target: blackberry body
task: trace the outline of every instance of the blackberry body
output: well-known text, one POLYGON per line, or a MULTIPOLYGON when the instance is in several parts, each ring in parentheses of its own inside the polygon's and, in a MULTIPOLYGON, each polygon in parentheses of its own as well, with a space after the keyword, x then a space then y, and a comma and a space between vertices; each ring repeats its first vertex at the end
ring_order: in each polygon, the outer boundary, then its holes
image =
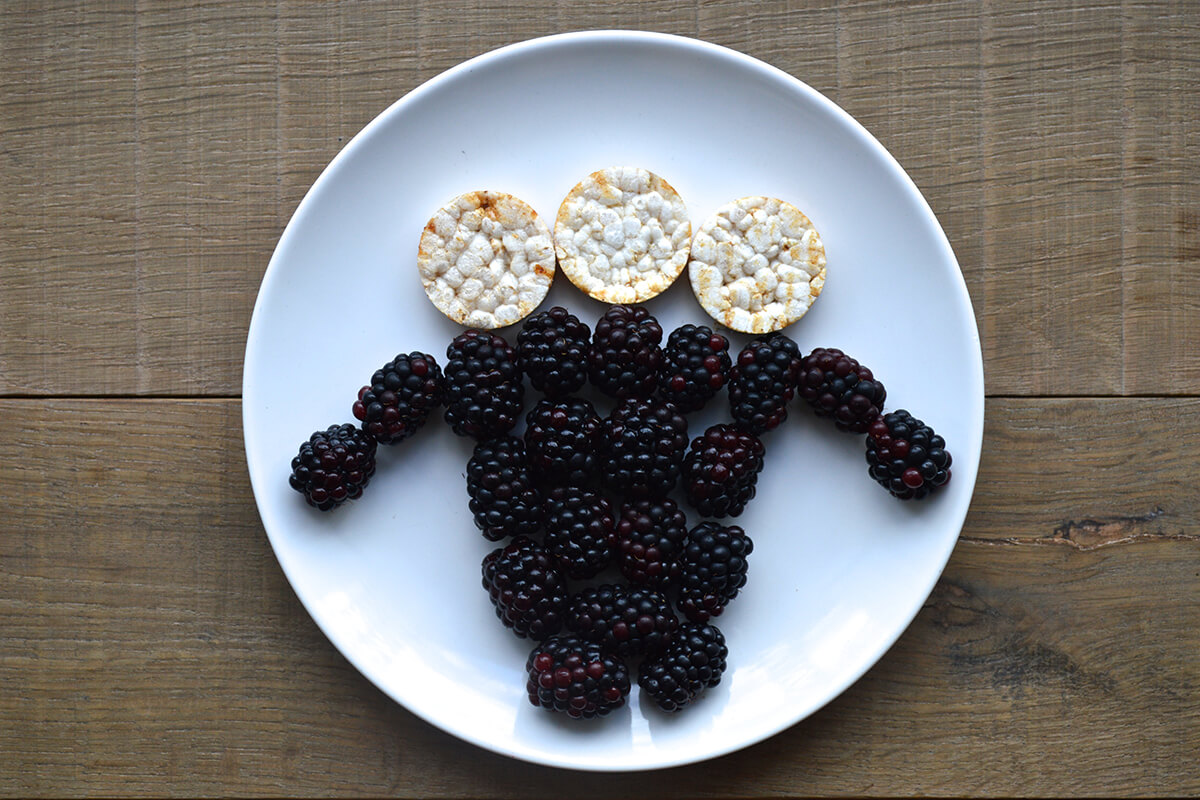
POLYGON ((557 633, 562 627, 568 594, 565 581, 552 556, 532 539, 522 536, 488 554, 482 561, 482 582, 489 595, 499 619, 519 637, 540 640, 557 633))
POLYGON ((877 418, 869 427, 866 439, 866 456, 871 477, 894 496, 902 500, 921 499, 948 483, 951 477, 951 455, 945 448, 945 441, 932 428, 913 416, 906 410, 898 410, 877 418))
POLYGON ((683 623, 660 656, 644 661, 639 669, 638 684, 660 709, 669 712, 676 712, 687 706, 706 689, 718 685, 726 668, 728 651, 724 636, 716 626, 709 624, 683 623))
POLYGON ((297 455, 292 459, 289 483, 293 489, 303 494, 307 503, 323 511, 328 511, 347 501, 360 497, 376 467, 376 440, 360 429, 349 423, 331 426, 324 431, 314 432, 307 441, 301 444, 297 455))
POLYGON ((573 718, 590 718, 601 717, 624 705, 631 688, 628 670, 623 660, 618 656, 603 652, 601 645, 573 636, 555 636, 544 641, 531 651, 526 664, 528 697, 533 705, 564 713, 573 718))
POLYGON ((524 437, 531 474, 538 483, 549 486, 583 486, 593 483, 599 476, 599 463, 597 452, 602 423, 593 406, 587 399, 572 397, 555 400, 542 399, 527 415, 524 437))
POLYGON ((517 350, 520 366, 534 388, 550 398, 562 397, 579 391, 587 381, 588 355, 590 349, 591 329, 563 307, 556 306, 528 318, 517 336, 517 350))
POLYGON ((679 625, 676 615, 665 595, 653 589, 632 587, 616 584, 606 584, 581 590, 569 600, 565 624, 568 631, 601 645, 606 652, 627 656, 659 653, 667 646, 679 625))
POLYGON ((601 477, 606 486, 625 497, 663 497, 676 486, 688 443, 686 419, 671 403, 629 397, 618 405, 604 422, 601 438, 601 477))
POLYGON ((373 373, 370 385, 362 387, 352 408, 353 417, 361 421, 362 429, 380 444, 395 444, 409 437, 423 426, 431 411, 443 402, 443 374, 433 356, 415 351, 408 354, 399 354, 373 373))
POLYGON ((665 588, 677 578, 679 570, 679 559, 688 534, 686 515, 671 498, 626 502, 621 508, 617 528, 616 561, 621 572, 632 585, 665 588))
POLYGON ((872 371, 837 348, 816 348, 803 359, 798 390, 801 396, 819 417, 831 417, 837 428, 845 432, 864 433, 882 411, 886 397, 885 386, 874 378, 872 371))
POLYGON ((757 436, 731 425, 717 424, 709 428, 692 442, 683 464, 684 483, 688 501, 703 516, 714 517, 737 516, 743 512, 748 502, 755 496, 757 479, 764 465, 765 447, 757 436))
POLYGON ((752 552, 753 544, 742 528, 735 526, 724 527, 712 522, 702 522, 691 530, 682 555, 680 566, 678 609, 691 621, 701 623, 720 615, 745 584, 747 577, 747 556, 752 552))
POLYGON ((787 404, 794 396, 801 369, 801 359, 797 344, 783 333, 776 332, 755 339, 741 351, 730 372, 728 390, 733 420, 752 433, 761 434, 777 427, 787 416, 787 404))
POLYGON ((664 351, 664 362, 659 379, 659 396, 672 403, 684 413, 695 411, 703 407, 725 384, 731 365, 728 339, 707 327, 686 324, 671 333, 664 351))
POLYGON ((541 528, 542 500, 529 475, 526 462, 524 445, 521 439, 508 435, 477 444, 467 466, 467 487, 470 500, 469 506, 476 525, 487 540, 496 541, 512 536, 535 534, 541 528))
POLYGON ((613 508, 608 500, 595 491, 576 487, 557 487, 547 492, 544 507, 545 546, 566 576, 573 579, 583 579, 593 577, 611 564, 616 542, 616 520, 613 508))
POLYGON ((482 440, 505 433, 513 428, 520 414, 524 396, 524 384, 517 362, 516 352, 503 337, 491 332, 471 329, 457 336, 447 348, 447 361, 444 371, 446 394, 445 418, 456 434, 482 440))
POLYGON ((660 344, 663 332, 657 320, 642 306, 617 305, 610 308, 596 324, 589 356, 589 376, 593 385, 606 395, 619 399, 630 397, 649 397, 657 388, 659 371, 663 362, 663 354, 660 344))

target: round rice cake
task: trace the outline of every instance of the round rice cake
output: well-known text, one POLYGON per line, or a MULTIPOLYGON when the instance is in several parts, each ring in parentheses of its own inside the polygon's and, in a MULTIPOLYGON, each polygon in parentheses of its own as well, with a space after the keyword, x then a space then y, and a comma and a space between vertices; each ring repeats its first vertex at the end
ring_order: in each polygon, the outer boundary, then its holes
POLYGON ((418 268, 426 293, 435 306, 455 322, 472 328, 493 329, 514 324, 529 315, 544 299, 553 281, 555 269, 553 236, 548 226, 527 203, 509 194, 491 191, 476 191, 460 195, 437 211, 424 228, 419 241, 418 268))
POLYGON ((763 334, 782 329, 802 317, 822 291, 826 274, 826 255, 821 237, 808 218, 793 205, 775 198, 752 196, 735 200, 720 207, 699 229, 692 244, 689 276, 694 293, 704 310, 715 320, 736 331, 754 334, 763 334))
POLYGON ((613 304, 642 302, 656 296, 670 286, 686 266, 690 249, 691 225, 685 204, 675 189, 661 177, 640 167, 612 167, 592 173, 572 189, 560 206, 555 223, 555 242, 559 267, 572 283, 594 299, 613 304))

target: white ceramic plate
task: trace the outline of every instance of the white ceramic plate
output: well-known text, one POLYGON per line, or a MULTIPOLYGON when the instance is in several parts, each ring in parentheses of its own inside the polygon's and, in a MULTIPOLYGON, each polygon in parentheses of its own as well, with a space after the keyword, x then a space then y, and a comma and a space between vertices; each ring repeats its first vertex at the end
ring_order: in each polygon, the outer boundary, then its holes
MULTIPOLYGON (((842 692, 876 662, 912 621, 944 567, 963 523, 975 481, 983 428, 982 358, 972 307, 955 257, 931 210, 904 171, 868 132, 818 92, 771 66, 727 49, 683 38, 632 32, 594 32, 550 37, 503 48, 457 66, 409 93, 364 128, 322 173, 286 228, 264 277, 249 332, 244 371, 244 425, 248 465, 261 517, 283 569, 302 602, 331 641, 368 679, 420 717, 478 746, 534 762, 590 770, 646 769, 699 761, 750 745, 795 724, 842 692), (662 175, 680 191, 696 223, 729 199, 752 194, 776 195, 801 207, 821 230, 828 252, 828 283, 810 313, 787 330, 805 352, 816 346, 839 347, 869 365, 888 388, 888 408, 906 407, 943 434, 954 457, 953 478, 946 491, 924 503, 897 502, 867 477, 861 437, 843 435, 796 404, 787 423, 767 436, 768 456, 756 499, 738 520, 755 541, 747 587, 719 620, 731 650, 724 681, 682 714, 663 716, 634 692, 627 707, 601 720, 572 722, 528 704, 523 669, 530 644, 501 627, 480 584, 480 560, 492 547, 473 528, 462 474, 472 448, 437 419, 399 447, 380 448, 379 469, 363 498, 325 515, 310 508, 287 485, 291 457, 312 431, 352 420, 351 403, 372 372, 396 353, 423 350, 441 359, 458 329, 426 300, 414 265, 419 233, 433 211, 458 192, 488 188, 514 193, 552 221, 562 196, 595 168, 638 164, 662 175)), ((683 322, 708 323, 685 278, 647 305, 668 330, 683 322)), ((559 277, 543 307, 565 304, 591 325, 606 310, 559 277)), ((693 436, 728 410, 723 400, 691 420, 693 436)), ((732 334, 737 349, 750 339, 732 334)))

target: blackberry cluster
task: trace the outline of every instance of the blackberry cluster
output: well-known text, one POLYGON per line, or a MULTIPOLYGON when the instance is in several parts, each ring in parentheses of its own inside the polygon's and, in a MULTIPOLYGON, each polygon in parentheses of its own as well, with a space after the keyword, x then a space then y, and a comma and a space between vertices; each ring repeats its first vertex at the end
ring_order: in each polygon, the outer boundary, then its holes
POLYGON ((687 413, 701 409, 724 385, 731 366, 728 339, 707 327, 688 324, 680 327, 671 333, 664 351, 664 362, 659 379, 659 396, 675 405, 680 411, 687 413))
POLYGON ((705 689, 718 685, 725 670, 728 651, 724 636, 716 626, 709 624, 683 623, 661 655, 642 664, 638 674, 638 684, 650 697, 659 708, 668 712, 676 712, 687 706, 705 689))
POLYGON ((443 391, 443 374, 433 356, 415 351, 408 354, 399 354, 373 373, 370 385, 362 387, 352 408, 353 417, 361 421, 362 429, 380 444, 395 444, 409 437, 423 425, 431 411, 442 403, 443 391))
POLYGON ((482 440, 505 433, 514 427, 520 414, 524 397, 524 386, 515 351, 502 336, 471 328, 454 339, 447 349, 447 361, 444 371, 446 390, 446 420, 456 434, 482 440))
POLYGON ((520 367, 529 378, 533 388, 552 398, 562 397, 578 391, 587 383, 588 354, 590 350, 591 329, 563 307, 556 306, 528 318, 517 336, 517 350, 520 367))
POLYGON ((552 556, 532 539, 522 536, 488 554, 482 561, 482 582, 489 595, 499 619, 519 637, 539 640, 557 633, 562 627, 568 595, 565 581, 552 556))
POLYGON ((599 477, 599 460, 597 454, 602 423, 593 405, 583 398, 570 397, 557 400, 542 399, 527 415, 524 437, 531 473, 536 481, 544 485, 584 486, 593 483, 599 477))
POLYGON ((677 484, 688 443, 687 422, 683 415, 670 403, 630 397, 618 405, 604 422, 601 440, 601 479, 608 488, 626 497, 663 497, 677 484))
POLYGON ((621 657, 604 652, 598 644, 574 636, 555 636, 534 647, 526 662, 528 698, 533 705, 564 713, 573 718, 592 718, 604 716, 624 704, 631 688, 628 670, 621 657))
POLYGON ((902 500, 921 499, 948 483, 951 477, 952 456, 945 448, 945 441, 932 428, 913 416, 906 410, 897 410, 876 419, 869 428, 866 440, 866 456, 871 477, 894 496, 902 500))
POLYGON ((819 417, 831 417, 839 430, 863 434, 882 411, 886 397, 885 386, 874 378, 872 371, 837 348, 816 348, 803 359, 798 389, 801 396, 819 417))
POLYGON ((752 433, 761 434, 777 427, 787 416, 787 404, 794 396, 801 369, 801 359, 797 344, 784 334, 776 332, 755 339, 741 351, 730 372, 728 388, 731 414, 735 421, 752 433))
POLYGON ((577 487, 555 487, 546 496, 544 527, 544 543, 547 550, 556 560, 563 573, 570 579, 584 579, 593 577, 611 564, 616 543, 616 519, 611 503, 596 491, 577 487))
POLYGON ((469 506, 475 523, 485 538, 491 541, 499 541, 507 537, 536 534, 541 527, 542 513, 542 500, 528 473, 525 456, 525 448, 521 439, 505 435, 477 444, 467 466, 467 487, 470 500, 469 506))
POLYGON ((669 644, 679 624, 668 599, 656 590, 644 588, 631 588, 615 584, 605 584, 581 590, 568 601, 565 625, 567 630, 599 645, 607 652, 625 656, 652 654, 660 652, 669 644))
POLYGON ((757 436, 731 425, 717 424, 706 429, 702 435, 693 440, 683 463, 683 473, 687 499, 702 516, 713 517, 738 516, 755 495, 758 476, 764 465, 765 447, 757 436))
POLYGON ((307 441, 301 444, 297 455, 292 459, 289 483, 293 489, 303 494, 307 503, 322 511, 328 511, 347 501, 360 497, 376 468, 376 441, 356 426, 348 424, 330 426, 324 431, 314 432, 307 441))
POLYGON ((671 498, 661 498, 653 500, 638 500, 625 503, 621 508, 617 528, 616 562, 621 573, 632 584, 666 589, 677 577, 679 570, 679 557, 688 534, 686 515, 671 498))
POLYGON ((589 376, 592 384, 601 392, 616 399, 650 396, 658 386, 658 375, 663 362, 663 354, 660 344, 664 332, 656 319, 642 306, 616 305, 609 309, 596 325, 589 355, 589 376))
POLYGON ((752 552, 753 544, 742 528, 735 526, 724 527, 712 522, 701 522, 691 530, 681 558, 678 596, 680 611, 691 621, 701 623, 720 615, 745 584, 747 577, 747 556, 752 552))

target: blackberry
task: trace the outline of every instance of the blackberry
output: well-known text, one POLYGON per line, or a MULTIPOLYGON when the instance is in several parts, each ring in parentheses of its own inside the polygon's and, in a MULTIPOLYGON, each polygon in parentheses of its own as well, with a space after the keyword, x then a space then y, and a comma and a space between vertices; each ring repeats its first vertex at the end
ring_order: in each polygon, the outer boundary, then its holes
POLYGON ((542 500, 528 473, 522 439, 510 436, 502 436, 491 440, 477 444, 467 466, 467 487, 470 500, 469 505, 476 525, 487 540, 496 541, 512 536, 531 535, 540 530, 542 515, 542 500))
POLYGON ((552 398, 560 397, 579 391, 587 381, 587 370, 591 333, 589 327, 563 307, 556 306, 528 318, 517 336, 517 350, 520 367, 535 389, 552 398))
POLYGON ((616 561, 621 573, 632 585, 666 588, 679 574, 679 557, 688 534, 686 515, 671 498, 662 498, 655 500, 640 500, 628 502, 621 507, 617 527, 616 561))
POLYGON ((765 449, 761 439, 732 425, 718 424, 707 428, 702 435, 693 440, 683 463, 683 477, 688 502, 703 516, 714 517, 737 516, 743 512, 747 504, 755 495, 758 476, 763 468, 765 449))
POLYGON ((659 396, 672 403, 684 413, 699 410, 724 386, 731 366, 728 339, 707 327, 688 324, 682 326, 671 333, 664 351, 664 364, 659 377, 659 396))
POLYGON ((885 386, 873 377, 872 371, 837 348, 816 348, 803 359, 798 389, 800 395, 819 417, 831 417, 839 430, 855 433, 865 433, 870 425, 880 414, 886 398, 885 386))
POLYGON ((660 656, 644 661, 639 670, 638 685, 663 711, 676 712, 688 705, 705 689, 718 685, 725 670, 728 651, 724 636, 716 626, 709 624, 683 623, 660 656))
POLYGON ((533 705, 564 713, 573 718, 590 718, 601 717, 624 705, 631 688, 628 670, 621 657, 603 652, 600 645, 574 636, 555 636, 544 641, 532 650, 526 662, 528 698, 533 705))
POLYGON ((556 487, 547 493, 544 507, 545 547, 556 560, 560 568, 568 578, 581 579, 593 577, 611 564, 616 541, 616 520, 612 506, 608 500, 595 491, 576 487, 556 487))
POLYGON ((747 581, 747 556, 752 552, 753 544, 742 528, 735 526, 721 526, 712 522, 702 522, 691 530, 683 551, 680 566, 678 608, 690 621, 702 623, 723 613, 725 606, 735 598, 747 581))
POLYGON ((572 397, 555 400, 542 399, 526 416, 525 443, 531 473, 535 480, 544 485, 566 485, 583 486, 593 483, 599 476, 599 462, 596 454, 601 428, 601 420, 592 404, 586 399, 572 397))
POLYGON ((793 397, 800 373, 801 361, 799 350, 794 341, 779 331, 755 339, 742 350, 730 372, 728 388, 731 412, 733 420, 752 433, 760 434, 775 428, 787 417, 786 405, 793 397))
POLYGON ((608 488, 626 497, 663 497, 677 484, 688 443, 687 421, 671 403, 635 398, 630 398, 621 402, 604 421, 601 436, 601 479, 608 488))
POLYGON ((945 440, 921 420, 915 418, 906 410, 897 410, 877 418, 868 428, 866 440, 866 456, 871 477, 894 496, 902 500, 921 499, 948 483, 951 477, 951 455, 945 448, 945 440))
POLYGON ((593 385, 606 395, 619 399, 630 397, 648 397, 657 389, 658 374, 663 361, 663 353, 660 346, 663 332, 659 324, 643 306, 616 305, 610 308, 596 324, 589 356, 589 376, 593 385))
POLYGON ((557 633, 562 627, 568 594, 565 581, 554 560, 544 548, 528 537, 521 536, 485 556, 482 563, 482 582, 489 595, 499 619, 519 637, 540 640, 557 633))
POLYGON ((415 351, 408 354, 399 354, 373 373, 370 384, 361 388, 352 409, 354 417, 361 421, 362 428, 380 444, 394 444, 406 439, 422 427, 431 411, 443 402, 443 374, 433 356, 415 351))
POLYGON ((349 500, 359 498, 376 468, 376 441, 353 424, 332 425, 324 431, 314 432, 307 441, 301 444, 297 455, 292 459, 289 483, 293 489, 303 494, 307 503, 323 511, 328 511, 349 500))
POLYGON ((514 427, 520 414, 524 396, 524 384, 517 363, 516 353, 502 336, 486 331, 471 329, 457 336, 447 348, 447 361, 444 371, 446 391, 446 405, 445 418, 456 434, 483 440, 505 433, 514 427))
POLYGON ((632 587, 616 584, 604 584, 581 590, 568 601, 565 625, 568 631, 601 645, 605 652, 626 656, 633 656, 659 653, 669 642, 680 624, 666 596, 653 589, 632 587))

